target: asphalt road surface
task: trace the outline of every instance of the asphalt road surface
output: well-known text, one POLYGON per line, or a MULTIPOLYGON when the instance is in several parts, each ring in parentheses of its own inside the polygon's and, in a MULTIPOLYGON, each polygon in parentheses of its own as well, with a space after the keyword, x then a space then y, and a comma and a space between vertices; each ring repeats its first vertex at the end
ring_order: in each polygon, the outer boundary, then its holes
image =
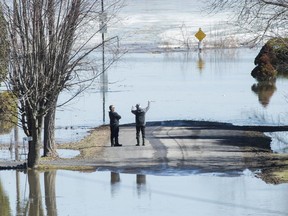
MULTIPOLYGON (((287 130, 287 128, 258 126, 234 126, 230 124, 210 122, 178 121, 170 122, 153 122, 147 124, 146 129, 146 139, 145 146, 136 146, 136 130, 134 125, 124 125, 120 126, 120 133, 119 140, 123 147, 111 147, 108 138, 109 134, 108 127, 106 127, 106 141, 95 142, 92 140, 93 147, 90 150, 93 156, 85 157, 79 157, 68 159, 63 159, 43 160, 41 165, 54 166, 57 168, 73 167, 77 169, 88 167, 93 169, 135 173, 179 174, 188 173, 215 172, 236 174, 246 169, 254 170, 271 168, 275 168, 275 154, 271 151, 270 146, 271 139, 263 134, 266 131, 274 131, 287 130)), ((11 162, 4 161, 0 163, 0 167, 4 169, 18 165, 11 162)))
POLYGON ((204 123, 200 124, 189 124, 173 122, 172 124, 151 124, 146 127, 146 141, 145 146, 136 146, 136 131, 134 126, 129 125, 120 127, 120 143, 124 146, 120 147, 110 147, 110 143, 106 144, 102 152, 90 165, 97 165, 100 169, 119 170, 123 172, 159 172, 168 173, 191 172, 195 173, 202 172, 238 172, 248 168, 252 170, 260 169, 268 165, 271 152, 270 147, 270 138, 266 136, 261 132, 246 130, 227 124, 204 123))

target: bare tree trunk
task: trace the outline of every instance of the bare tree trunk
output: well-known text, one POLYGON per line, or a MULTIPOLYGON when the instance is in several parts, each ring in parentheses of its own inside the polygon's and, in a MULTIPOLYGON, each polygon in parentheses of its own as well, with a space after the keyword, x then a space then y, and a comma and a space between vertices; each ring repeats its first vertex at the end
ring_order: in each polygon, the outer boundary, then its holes
POLYGON ((56 171, 55 171, 44 172, 45 195, 45 200, 47 212, 47 215, 52 216, 57 216, 57 212, 56 197, 55 187, 56 171))
POLYGON ((50 108, 44 119, 44 157, 58 157, 55 139, 55 123, 56 105, 56 101, 54 105, 54 106, 50 108))
POLYGON ((35 168, 39 163, 40 156, 41 140, 41 134, 43 117, 42 116, 37 118, 31 118, 31 121, 30 130, 32 137, 31 135, 32 140, 29 141, 28 163, 28 167, 31 168, 35 168))

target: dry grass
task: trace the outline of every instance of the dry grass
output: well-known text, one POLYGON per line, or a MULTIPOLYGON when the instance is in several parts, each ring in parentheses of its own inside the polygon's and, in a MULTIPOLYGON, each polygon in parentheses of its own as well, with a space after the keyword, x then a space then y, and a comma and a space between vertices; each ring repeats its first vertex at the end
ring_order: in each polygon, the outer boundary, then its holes
POLYGON ((79 142, 75 142, 63 144, 58 147, 58 148, 65 149, 79 150, 80 151, 80 155, 78 157, 87 159, 95 157, 102 151, 104 146, 108 143, 110 135, 110 130, 109 126, 106 125, 95 128, 94 130, 90 131, 89 135, 80 141, 79 142))

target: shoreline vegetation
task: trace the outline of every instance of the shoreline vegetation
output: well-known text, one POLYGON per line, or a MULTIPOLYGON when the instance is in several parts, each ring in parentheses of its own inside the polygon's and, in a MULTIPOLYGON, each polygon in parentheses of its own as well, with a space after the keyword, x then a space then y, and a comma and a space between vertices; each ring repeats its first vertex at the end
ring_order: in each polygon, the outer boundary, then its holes
POLYGON ((181 46, 169 46, 165 47, 158 45, 160 46, 155 46, 154 44, 148 45, 150 44, 140 45, 142 44, 135 45, 131 45, 127 44, 123 45, 122 51, 125 53, 127 52, 132 53, 150 53, 155 54, 166 53, 201 53, 207 51, 211 51, 224 52, 225 50, 229 50, 250 49, 255 49, 260 50, 262 47, 264 43, 262 44, 250 45, 248 44, 236 46, 221 46, 220 48, 216 46, 208 46, 206 45, 202 47, 200 52, 199 51, 198 45, 196 43, 192 45, 189 48, 181 46))

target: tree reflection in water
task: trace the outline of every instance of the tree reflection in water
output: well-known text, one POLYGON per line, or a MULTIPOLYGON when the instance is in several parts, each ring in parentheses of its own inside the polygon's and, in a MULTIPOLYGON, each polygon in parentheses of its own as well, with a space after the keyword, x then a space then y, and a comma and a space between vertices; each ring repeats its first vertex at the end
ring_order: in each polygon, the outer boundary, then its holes
POLYGON ((17 199, 16 204, 16 209, 17 215, 25 215, 26 204, 25 200, 22 200, 21 198, 21 194, 20 190, 21 192, 20 179, 20 171, 16 171, 16 195, 17 199))
POLYGON ((0 215, 3 216, 1 215, 5 216, 9 216, 12 215, 11 212, 10 204, 9 202, 9 198, 5 192, 3 188, 1 180, 0 181, 0 215))
MULTIPOLYGON (((44 180, 45 196, 46 214, 43 207, 43 205, 42 194, 40 180, 39 172, 35 170, 28 170, 27 173, 28 177, 29 193, 29 199, 27 202, 25 210, 25 215, 35 215, 40 216, 44 215, 55 216, 57 215, 56 198, 55 186, 56 172, 56 171, 48 171, 44 173, 44 180)), ((19 213, 20 208, 16 211, 19 213)))
POLYGON ((271 98, 276 90, 277 90, 276 85, 276 81, 268 81, 264 82, 264 81, 262 82, 258 82, 257 84, 253 84, 251 88, 253 92, 255 92, 258 96, 259 103, 264 107, 267 107, 269 104, 271 98))
MULTIPOLYGON (((7 195, 0 180, 0 215, 7 216, 13 215, 15 210, 15 215, 23 215, 40 216, 44 215, 55 216, 59 214, 57 209, 56 190, 56 180, 57 170, 52 171, 40 172, 36 170, 29 170, 25 171, 16 171, 15 181, 16 193, 16 204, 15 209, 11 209, 11 203, 9 202, 10 196, 7 195), (20 185, 24 183, 26 186, 20 185), (25 179, 27 181, 20 181, 25 179), (22 190, 25 188, 23 192, 22 190)), ((112 197, 116 195, 117 197, 121 186, 121 182, 120 173, 111 172, 110 178, 111 192, 112 197)), ((146 175, 141 174, 137 174, 135 183, 137 191, 137 194, 139 198, 146 192, 146 175)))
POLYGON ((28 170, 28 175, 29 193, 29 199, 28 201, 26 213, 29 215, 35 215, 40 216, 44 215, 44 213, 42 203, 42 199, 41 188, 40 183, 39 174, 37 171, 33 170, 28 170))
POLYGON ((44 173, 44 177, 45 193, 45 202, 47 211, 47 215, 52 216, 53 216, 57 215, 57 211, 56 196, 55 179, 56 181, 56 171, 50 171, 44 173))

